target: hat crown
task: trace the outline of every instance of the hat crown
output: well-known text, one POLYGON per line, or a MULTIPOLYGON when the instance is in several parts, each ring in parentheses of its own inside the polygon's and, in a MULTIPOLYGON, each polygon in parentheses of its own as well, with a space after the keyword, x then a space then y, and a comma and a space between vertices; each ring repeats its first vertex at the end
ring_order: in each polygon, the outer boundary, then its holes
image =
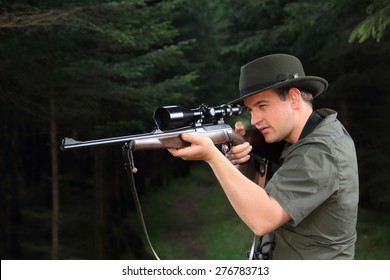
POLYGON ((275 55, 270 55, 256 59, 241 67, 241 71, 239 83, 239 87, 240 91, 246 88, 251 87, 255 85, 271 83, 276 82, 280 82, 285 80, 290 79, 305 77, 305 73, 302 64, 299 59, 291 55, 283 54, 273 54, 275 55))

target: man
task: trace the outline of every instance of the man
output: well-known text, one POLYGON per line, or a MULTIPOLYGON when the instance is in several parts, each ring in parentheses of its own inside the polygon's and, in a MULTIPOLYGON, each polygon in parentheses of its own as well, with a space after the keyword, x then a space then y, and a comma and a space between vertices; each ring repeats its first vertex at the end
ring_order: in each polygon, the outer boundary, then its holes
MULTIPOLYGON (((251 152, 252 146, 248 143, 237 145, 225 156, 217 149, 209 138, 194 134, 182 134, 183 139, 192 145, 181 149, 169 149, 172 155, 188 160, 202 160, 207 162, 214 172, 235 211, 254 233, 260 236, 269 235, 268 240, 274 243, 273 259, 353 259, 356 237, 356 227, 358 203, 358 173, 356 153, 353 141, 343 126, 337 119, 337 113, 329 109, 313 111, 312 100, 326 89, 328 84, 323 78, 305 75, 301 62, 294 56, 283 54, 276 54, 259 58, 243 66, 240 75, 240 98, 229 103, 242 103, 251 113, 251 122, 262 134, 268 143, 286 141, 285 146, 280 157, 280 166, 263 189, 239 171, 251 164, 251 152)), ((246 133, 241 123, 236 123, 236 131, 242 134, 246 133)))

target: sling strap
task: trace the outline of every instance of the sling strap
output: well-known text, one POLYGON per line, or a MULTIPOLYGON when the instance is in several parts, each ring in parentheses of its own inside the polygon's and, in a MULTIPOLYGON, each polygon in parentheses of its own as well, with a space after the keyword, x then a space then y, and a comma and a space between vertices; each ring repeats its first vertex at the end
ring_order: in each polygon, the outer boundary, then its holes
MULTIPOLYGON (((256 246, 257 235, 255 233, 254 235, 250 251, 247 254, 247 258, 250 260, 268 259, 268 255, 267 252, 264 252, 263 248, 266 248, 266 246, 270 246, 269 251, 272 252, 275 243, 273 241, 269 242, 263 244, 263 236, 260 236, 257 247, 256 246)), ((260 157, 255 154, 250 155, 254 161, 255 167, 258 172, 257 184, 264 189, 267 174, 269 161, 265 158, 260 157)))
POLYGON ((148 233, 143 214, 140 202, 136 188, 136 186, 134 178, 134 173, 138 172, 136 166, 135 168, 132 150, 129 145, 129 144, 126 143, 122 148, 125 168, 127 171, 129 182, 131 186, 131 189, 136 208, 136 212, 137 212, 140 223, 143 230, 148 243, 154 255, 157 260, 160 260, 159 256, 158 256, 153 247, 148 233))

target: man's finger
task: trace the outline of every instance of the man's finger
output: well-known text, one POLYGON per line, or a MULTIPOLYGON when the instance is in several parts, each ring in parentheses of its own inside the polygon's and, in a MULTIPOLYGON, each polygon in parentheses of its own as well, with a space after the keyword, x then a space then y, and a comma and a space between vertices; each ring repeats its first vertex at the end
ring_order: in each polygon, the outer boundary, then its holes
POLYGON ((235 123, 235 132, 236 132, 243 136, 244 134, 245 136, 245 128, 242 122, 240 121, 239 121, 235 123))

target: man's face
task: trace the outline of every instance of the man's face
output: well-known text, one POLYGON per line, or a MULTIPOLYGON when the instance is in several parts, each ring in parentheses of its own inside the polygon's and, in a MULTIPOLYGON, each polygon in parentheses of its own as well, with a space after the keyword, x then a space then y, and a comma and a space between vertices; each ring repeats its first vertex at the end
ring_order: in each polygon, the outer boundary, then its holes
POLYGON ((277 93, 272 90, 267 90, 251 96, 245 99, 244 102, 245 107, 247 108, 251 115, 251 122, 263 135, 267 143, 277 142, 283 140, 289 141, 296 123, 294 112, 289 95, 286 100, 281 100, 277 93))

